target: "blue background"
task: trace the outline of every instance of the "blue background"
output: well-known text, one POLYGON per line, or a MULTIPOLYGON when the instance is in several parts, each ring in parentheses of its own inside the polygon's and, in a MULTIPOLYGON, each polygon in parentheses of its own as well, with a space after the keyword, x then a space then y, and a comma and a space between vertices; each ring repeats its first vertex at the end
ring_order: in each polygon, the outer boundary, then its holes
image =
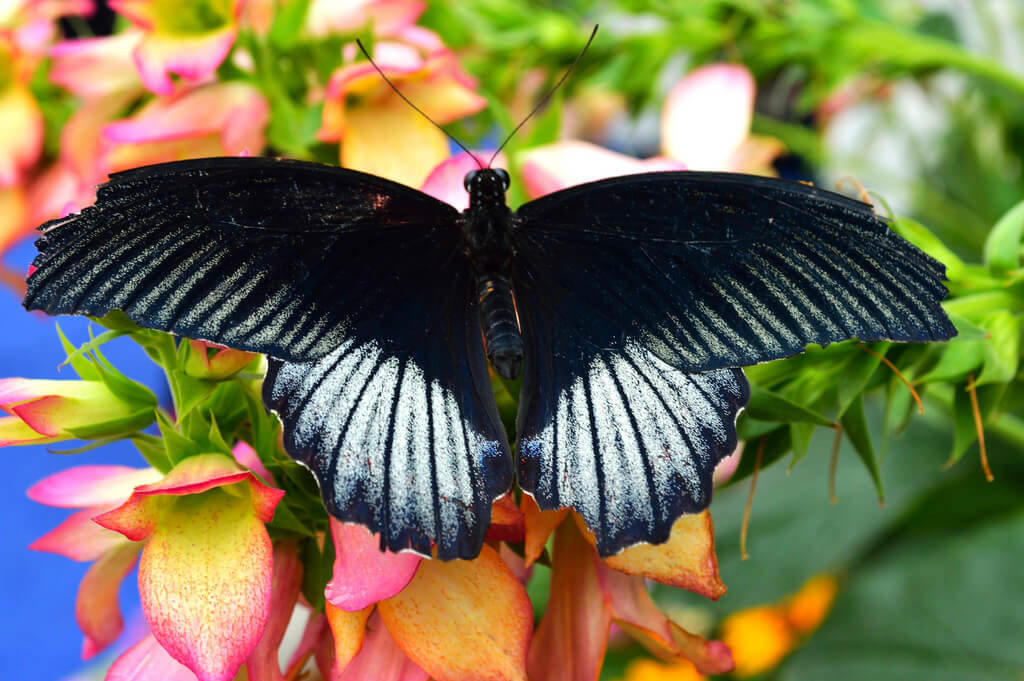
MULTIPOLYGON (((29 543, 52 529, 73 511, 40 505, 28 499, 25 491, 34 483, 52 473, 85 464, 114 463, 138 467, 147 465, 130 442, 120 442, 76 455, 55 454, 48 450, 70 449, 81 443, 73 441, 43 446, 8 447, 1 450, 4 474, 0 480, 0 499, 4 527, 0 561, 0 587, 4 594, 0 611, 0 679, 57 680, 114 658, 117 650, 138 637, 141 624, 135 572, 129 575, 122 586, 121 599, 127 634, 111 650, 86 663, 81 660, 82 635, 75 621, 74 606, 78 583, 89 566, 58 555, 28 550, 29 543)), ((77 379, 71 367, 56 370, 64 356, 54 325, 57 320, 38 313, 26 313, 15 293, 6 288, 0 289, 0 377, 77 379)), ((151 386, 166 404, 166 391, 160 369, 129 339, 116 339, 104 348, 106 356, 127 376, 151 386)), ((24 273, 35 252, 31 238, 12 249, 4 258, 5 267, 24 273)), ((84 318, 60 317, 59 325, 73 343, 80 344, 88 340, 88 321, 84 318)))

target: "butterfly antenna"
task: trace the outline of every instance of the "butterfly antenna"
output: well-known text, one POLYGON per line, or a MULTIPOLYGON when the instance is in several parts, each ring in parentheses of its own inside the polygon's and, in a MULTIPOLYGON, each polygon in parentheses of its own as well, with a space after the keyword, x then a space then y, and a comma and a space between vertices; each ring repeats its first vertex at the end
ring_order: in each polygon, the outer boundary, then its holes
POLYGON ((553 87, 541 98, 530 112, 512 131, 505 139, 492 156, 486 167, 490 167, 496 157, 518 131, 522 128, 524 124, 542 108, 562 85, 573 71, 591 44, 597 32, 599 25, 595 25, 586 43, 571 65, 553 87))
POLYGON ((485 168, 481 160, 463 144, 412 102, 394 85, 379 66, 374 61, 363 44, 360 39, 356 39, 356 43, 363 54, 388 86, 406 103, 448 137, 453 142, 475 160, 481 169, 485 168))

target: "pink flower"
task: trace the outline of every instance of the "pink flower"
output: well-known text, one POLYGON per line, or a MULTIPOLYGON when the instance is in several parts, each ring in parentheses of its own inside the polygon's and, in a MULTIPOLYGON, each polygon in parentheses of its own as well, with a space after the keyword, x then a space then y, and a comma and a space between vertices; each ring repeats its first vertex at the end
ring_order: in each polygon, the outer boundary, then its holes
POLYGON ((143 84, 133 62, 133 53, 145 36, 141 30, 127 30, 110 36, 62 41, 51 48, 50 53, 53 63, 49 74, 51 81, 78 96, 88 100, 128 92, 138 94, 142 92, 143 84))
POLYGON ((0 419, 0 446, 45 443, 74 438, 95 438, 129 434, 145 427, 153 422, 156 398, 145 388, 137 384, 128 386, 96 380, 45 380, 14 378, 0 379, 0 409, 10 415, 0 419))
POLYGON ((528 561, 539 555, 554 525, 555 532, 550 599, 531 646, 529 663, 530 681, 566 681, 598 677, 612 623, 662 657, 691 660, 702 673, 713 674, 729 672, 734 664, 729 650, 722 642, 708 641, 685 630, 659 611, 646 591, 645 577, 717 598, 725 591, 717 572, 709 513, 681 517, 675 524, 669 541, 661 545, 637 545, 604 560, 600 559, 578 516, 565 521, 566 511, 539 511, 530 497, 522 497, 526 517, 528 561))
POLYGON ((258 89, 243 82, 224 82, 200 87, 172 98, 152 100, 131 117, 104 126, 104 138, 110 145, 105 154, 103 171, 109 173, 154 163, 208 156, 240 155, 244 153, 259 154, 265 143, 263 131, 269 117, 269 105, 258 89))
POLYGON ((56 528, 31 544, 32 549, 60 554, 77 561, 94 561, 80 584, 75 606, 76 618, 85 636, 82 649, 83 658, 88 659, 103 650, 119 636, 124 625, 116 597, 120 583, 133 566, 141 545, 94 523, 91 519, 125 501, 135 486, 150 483, 160 479, 160 473, 151 468, 137 469, 119 466, 80 466, 49 476, 29 489, 28 496, 35 501, 52 506, 81 509, 70 516, 56 528))
POLYGON ((312 0, 306 13, 305 31, 309 36, 320 37, 333 33, 350 34, 371 26, 376 37, 392 37, 414 24, 426 7, 426 3, 418 0, 312 0))
POLYGON ((750 135, 754 107, 755 81, 745 66, 730 64, 711 64, 692 71, 673 88, 666 100, 661 118, 662 152, 696 170, 762 172, 770 167, 770 162, 784 150, 777 139, 750 135))
POLYGON ((567 140, 528 150, 521 155, 522 173, 528 196, 535 197, 581 183, 626 174, 668 170, 709 170, 771 173, 770 162, 784 150, 777 139, 750 135, 754 98, 754 81, 747 68, 738 65, 716 64, 696 69, 680 81, 669 94, 662 115, 662 155, 641 161, 587 142, 567 140))
POLYGON ((157 642, 170 656, 190 669, 200 681, 225 681, 232 679, 260 641, 270 617, 273 576, 273 550, 264 525, 270 521, 283 492, 268 487, 225 455, 202 454, 182 460, 161 481, 136 487, 126 502, 94 519, 97 523, 136 542, 145 541, 140 565, 139 583, 143 612, 157 642))
MULTIPOLYGON (((318 135, 323 142, 341 142, 340 161, 343 166, 383 176, 413 186, 419 186, 435 166, 449 156, 447 138, 392 91, 368 62, 363 61, 340 67, 331 77, 324 106, 321 128, 318 135)), ((438 123, 442 125, 478 111, 485 106, 485 100, 474 92, 475 83, 461 70, 453 53, 442 45, 436 35, 418 27, 410 27, 401 32, 402 42, 378 41, 374 47, 374 58, 383 71, 407 97, 438 123)))
POLYGON ((154 0, 110 0, 111 7, 128 18, 133 24, 145 32, 145 36, 135 49, 134 56, 139 73, 147 88, 160 95, 170 95, 176 90, 170 74, 177 74, 190 83, 199 83, 211 78, 232 47, 237 33, 237 20, 242 8, 242 0, 193 0, 184 4, 154 0))
POLYGON ((255 360, 259 355, 255 353, 243 352, 205 341, 188 340, 184 351, 186 355, 183 368, 184 373, 190 376, 211 380, 224 380, 233 376, 255 360))
POLYGON ((521 582, 495 549, 485 544, 479 556, 471 561, 442 561, 380 551, 378 539, 361 527, 331 522, 337 555, 334 576, 327 590, 327 618, 332 636, 322 638, 318 660, 325 678, 351 680, 372 678, 399 681, 474 681, 478 679, 526 681, 526 663, 533 622, 532 607, 521 582))

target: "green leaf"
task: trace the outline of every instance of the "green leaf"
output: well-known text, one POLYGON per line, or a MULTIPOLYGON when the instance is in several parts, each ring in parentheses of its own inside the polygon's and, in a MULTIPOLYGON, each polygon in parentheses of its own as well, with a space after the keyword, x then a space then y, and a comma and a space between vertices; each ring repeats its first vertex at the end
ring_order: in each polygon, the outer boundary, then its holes
MULTIPOLYGON (((1018 511, 960 532, 928 533, 912 536, 871 557, 850 574, 829 617, 807 645, 798 648, 773 678, 779 681, 860 681, 868 678, 889 681, 1008 681, 1019 678, 1024 666, 1024 646, 1020 645, 1020 632, 1024 630, 1024 612, 1016 595, 1024 592, 1024 572, 1020 568, 1020 556, 1024 550, 1024 514, 1018 511)), ((969 504, 969 499, 946 499, 946 508, 969 504)))
POLYGON ((828 427, 832 426, 834 422, 821 414, 796 403, 770 390, 751 384, 751 397, 745 411, 752 418, 762 421, 787 423, 794 422, 806 423, 828 427))
POLYGON ((335 553, 331 534, 327 532, 322 551, 317 545, 316 539, 311 539, 303 543, 301 553, 304 570, 302 592, 310 606, 317 611, 323 611, 325 600, 324 590, 333 573, 333 564, 335 553))
POLYGON ((974 371, 985 362, 987 341, 968 341, 954 344, 948 344, 943 347, 941 356, 939 361, 933 368, 918 379, 917 383, 946 383, 964 379, 970 371, 974 371))
POLYGON ((157 424, 163 438, 167 459, 172 467, 186 458, 199 454, 201 450, 194 441, 182 435, 164 413, 157 410, 157 424))
POLYGON ((99 372, 87 358, 81 355, 75 347, 67 338, 60 327, 55 321, 55 326, 63 348, 67 358, 61 365, 70 363, 73 369, 80 378, 84 380, 100 380, 99 372))
POLYGON ((144 433, 138 433, 131 437, 133 443, 147 462, 152 466, 158 470, 165 473, 171 470, 173 466, 167 455, 164 440, 158 437, 144 433))
POLYGON ((896 232, 926 253, 945 265, 948 279, 955 282, 963 278, 965 271, 965 263, 935 235, 921 224, 914 220, 904 217, 898 217, 891 222, 891 226, 896 232))
POLYGON ((176 406, 179 421, 186 416, 195 408, 211 395, 218 386, 217 382, 191 377, 176 369, 172 369, 168 373, 178 388, 177 396, 178 400, 176 406))
MULTIPOLYGON (((881 359, 867 352, 861 351, 861 355, 851 358, 841 374, 838 386, 839 415, 844 414, 856 398, 860 396, 881 362, 881 359)), ((873 343, 873 349, 880 355, 884 356, 888 350, 890 343, 873 343)))
POLYGON ((862 397, 859 396, 851 402, 849 407, 843 415, 841 421, 845 433, 870 474, 874 483, 880 503, 884 501, 884 494, 879 466, 875 454, 865 416, 862 397))
POLYGON ((987 338, 989 334, 985 329, 973 323, 961 314, 947 310, 947 314, 957 330, 957 335, 946 342, 953 343, 975 340, 981 340, 987 338))
POLYGON ((728 483, 730 486, 752 474, 756 464, 757 454, 763 439, 764 447, 761 458, 760 468, 763 470, 786 454, 792 447, 789 427, 782 426, 777 428, 770 433, 760 438, 745 441, 742 457, 735 473, 728 483))
POLYGON ((104 344, 121 336, 126 335, 126 331, 111 330, 103 333, 78 348, 68 355, 64 362, 58 365, 58 369, 68 364, 73 364, 79 360, 84 360, 87 354, 104 344))
POLYGON ((988 316, 983 324, 991 335, 985 346, 984 368, 975 385, 982 385, 992 383, 1007 383, 1013 380, 1017 372, 1020 330, 1020 325, 1017 317, 1008 310, 1000 310, 988 316))
POLYGON ((1021 201, 1003 215, 990 232, 985 242, 983 255, 985 264, 994 272, 1004 272, 1020 268, 1020 250, 1022 234, 1024 234, 1024 201, 1021 201))
POLYGON ((273 46, 283 51, 289 50, 299 42, 308 10, 311 4, 311 0, 289 0, 285 2, 280 2, 275 5, 276 9, 273 22, 270 27, 269 40, 273 46))
POLYGON ((805 457, 808 451, 815 428, 814 424, 804 423, 792 423, 789 425, 793 452, 793 456, 789 466, 790 470, 801 460, 805 457))
POLYGON ((100 423, 86 425, 75 428, 64 428, 77 439, 95 439, 109 436, 113 432, 123 433, 127 434, 144 429, 153 423, 156 413, 153 407, 144 407, 126 416, 100 423))

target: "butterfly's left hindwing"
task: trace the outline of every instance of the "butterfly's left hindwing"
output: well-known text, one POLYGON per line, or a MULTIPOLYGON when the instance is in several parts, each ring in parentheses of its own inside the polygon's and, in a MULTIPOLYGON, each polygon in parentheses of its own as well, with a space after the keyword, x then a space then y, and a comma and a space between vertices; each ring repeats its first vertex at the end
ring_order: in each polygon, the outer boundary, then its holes
POLYGON ((429 557, 434 542, 440 559, 473 558, 479 553, 488 526, 491 503, 512 486, 512 457, 493 401, 479 328, 478 313, 465 270, 420 292, 424 300, 387 311, 417 331, 417 340, 405 351, 395 354, 376 341, 346 341, 326 357, 308 364, 273 361, 264 384, 264 402, 278 412, 284 424, 286 448, 293 457, 308 466, 317 477, 326 509, 338 520, 360 523, 382 534, 382 546, 394 551, 410 549, 429 557))

